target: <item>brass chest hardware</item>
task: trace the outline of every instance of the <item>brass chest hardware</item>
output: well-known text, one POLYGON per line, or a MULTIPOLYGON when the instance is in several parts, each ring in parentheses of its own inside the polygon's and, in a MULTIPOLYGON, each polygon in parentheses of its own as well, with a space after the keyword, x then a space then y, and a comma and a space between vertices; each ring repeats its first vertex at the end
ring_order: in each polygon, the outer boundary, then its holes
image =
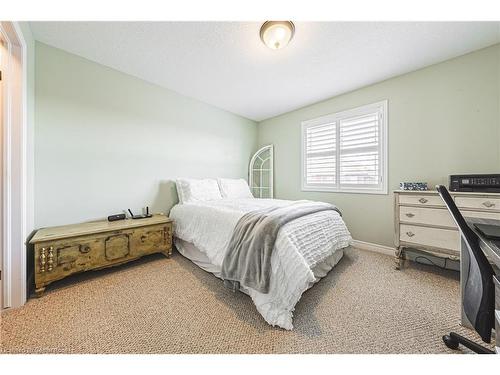
POLYGON ((92 249, 87 245, 83 246, 81 246, 79 247, 79 251, 83 254, 87 253, 92 249))
POLYGON ((44 247, 42 247, 39 252, 40 254, 39 256, 40 266, 39 270, 41 273, 45 272, 46 258, 46 248, 44 247))
POLYGON ((50 246, 48 250, 47 270, 49 272, 51 272, 53 269, 54 263, 53 246, 50 246))

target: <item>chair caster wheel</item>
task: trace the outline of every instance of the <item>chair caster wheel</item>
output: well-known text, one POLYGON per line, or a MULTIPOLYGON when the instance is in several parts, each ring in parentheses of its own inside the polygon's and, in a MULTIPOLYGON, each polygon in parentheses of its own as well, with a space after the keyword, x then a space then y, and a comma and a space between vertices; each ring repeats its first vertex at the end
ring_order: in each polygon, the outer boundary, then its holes
POLYGON ((453 350, 457 350, 459 347, 459 342, 455 339, 449 335, 446 335, 442 336, 443 341, 447 347, 453 350))

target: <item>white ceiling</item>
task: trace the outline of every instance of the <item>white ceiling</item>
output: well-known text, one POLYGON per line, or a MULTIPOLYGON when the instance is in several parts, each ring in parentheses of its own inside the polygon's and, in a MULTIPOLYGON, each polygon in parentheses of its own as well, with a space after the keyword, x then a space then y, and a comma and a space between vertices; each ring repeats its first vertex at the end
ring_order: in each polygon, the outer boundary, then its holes
POLYGON ((500 42, 499 23, 493 22, 296 22, 296 34, 291 43, 283 50, 270 50, 262 44, 259 38, 260 22, 30 22, 32 30, 37 40, 167 88, 253 120, 259 121, 398 75, 411 71, 500 42))

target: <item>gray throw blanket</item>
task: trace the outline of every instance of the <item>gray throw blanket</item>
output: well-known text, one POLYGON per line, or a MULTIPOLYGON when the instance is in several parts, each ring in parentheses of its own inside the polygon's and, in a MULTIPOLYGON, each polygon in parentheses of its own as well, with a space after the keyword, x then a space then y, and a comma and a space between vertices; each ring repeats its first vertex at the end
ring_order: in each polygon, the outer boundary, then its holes
POLYGON ((279 231, 282 226, 295 219, 321 211, 333 210, 341 214, 338 208, 330 204, 320 202, 298 201, 286 206, 267 208, 250 212, 246 214, 237 222, 228 246, 222 266, 221 276, 225 281, 225 285, 235 290, 239 290, 240 284, 265 294, 269 292, 271 268, 271 257, 276 239, 279 231))

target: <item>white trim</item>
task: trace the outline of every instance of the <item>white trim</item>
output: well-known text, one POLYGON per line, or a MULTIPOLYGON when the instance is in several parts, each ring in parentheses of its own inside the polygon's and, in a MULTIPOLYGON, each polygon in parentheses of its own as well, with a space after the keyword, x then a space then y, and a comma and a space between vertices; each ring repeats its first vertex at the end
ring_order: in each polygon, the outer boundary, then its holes
POLYGON ((364 250, 379 253, 390 256, 395 256, 395 248, 394 248, 387 246, 371 243, 357 240, 353 240, 352 245, 352 247, 362 250, 364 250))
POLYGON ((7 99, 7 104, 4 108, 5 113, 3 147, 4 151, 3 164, 3 231, 3 304, 2 308, 22 306, 26 301, 26 246, 25 242, 27 237, 27 134, 28 130, 27 115, 27 66, 26 61, 27 47, 19 26, 16 22, 0 22, 0 31, 4 37, 8 46, 8 66, 3 77, 7 99), (16 58, 20 65, 14 66, 12 62, 16 58))
POLYGON ((1 308, 10 307, 12 304, 12 271, 11 273, 12 266, 11 237, 12 232, 11 225, 11 186, 10 182, 11 178, 11 129, 10 125, 11 121, 11 98, 10 81, 8 78, 10 75, 10 66, 11 44, 8 34, 4 30, 0 23, 0 33, 6 44, 7 56, 3 57, 2 70, 3 90, 2 101, 3 99, 2 143, 3 159, 2 172, 2 190, 3 194, 2 231, 3 248, 2 257, 2 295, 3 299, 1 308))
POLYGON ((388 195, 388 99, 378 102, 339 112, 301 122, 301 191, 312 192, 328 192, 349 193, 378 194, 388 195), (337 177, 335 182, 335 186, 316 186, 312 184, 306 184, 305 149, 305 131, 308 127, 313 126, 331 123, 336 123, 337 143, 340 141, 339 136, 340 128, 339 123, 343 118, 366 114, 368 111, 380 111, 381 117, 380 125, 381 129, 381 136, 380 140, 379 153, 383 159, 380 165, 381 171, 381 185, 377 187, 371 187, 367 185, 358 187, 352 186, 340 186, 339 175, 340 171, 339 158, 339 150, 336 150, 336 156, 337 160, 336 167, 336 171, 337 177))
POLYGON ((27 172, 27 155, 28 151, 27 146, 28 121, 27 114, 27 83, 28 79, 27 66, 27 45, 18 22, 12 22, 16 34, 21 48, 22 80, 22 119, 21 142, 20 146, 21 150, 21 178, 20 182, 21 194, 21 237, 18 239, 21 250, 21 280, 20 291, 22 295, 19 300, 22 306, 26 303, 27 289, 27 252, 26 243, 28 235, 27 230, 27 183, 28 179, 27 172))
POLYGON ((377 190, 371 189, 363 190, 363 188, 355 189, 345 189, 337 190, 332 188, 318 187, 313 187, 309 186, 309 187, 302 188, 301 191, 308 192, 327 192, 344 193, 365 194, 386 195, 388 194, 387 190, 377 190))

